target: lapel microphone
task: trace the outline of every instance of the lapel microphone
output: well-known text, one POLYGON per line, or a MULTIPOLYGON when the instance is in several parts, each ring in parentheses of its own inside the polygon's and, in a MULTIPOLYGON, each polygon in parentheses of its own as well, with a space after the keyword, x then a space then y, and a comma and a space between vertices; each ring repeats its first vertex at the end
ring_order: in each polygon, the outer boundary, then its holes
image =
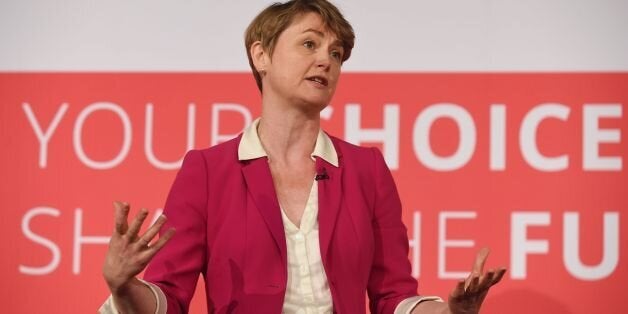
POLYGON ((322 172, 316 174, 315 179, 316 181, 327 180, 329 179, 329 177, 326 171, 326 168, 322 168, 322 172))

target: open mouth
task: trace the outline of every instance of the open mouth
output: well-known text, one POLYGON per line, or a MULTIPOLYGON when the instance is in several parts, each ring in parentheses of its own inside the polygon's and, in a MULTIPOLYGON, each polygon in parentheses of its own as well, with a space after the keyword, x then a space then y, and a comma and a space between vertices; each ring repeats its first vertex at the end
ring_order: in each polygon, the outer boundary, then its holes
POLYGON ((324 86, 326 86, 328 85, 328 81, 326 78, 319 76, 311 76, 313 77, 309 77, 305 79, 315 82, 324 86))

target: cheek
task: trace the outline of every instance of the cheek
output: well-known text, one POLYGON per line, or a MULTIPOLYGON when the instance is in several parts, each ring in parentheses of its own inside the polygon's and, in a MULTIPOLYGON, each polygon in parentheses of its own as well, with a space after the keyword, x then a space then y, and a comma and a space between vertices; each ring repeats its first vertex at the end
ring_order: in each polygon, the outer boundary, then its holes
MULTIPOLYGON (((286 64, 281 70, 277 79, 280 80, 280 83, 285 86, 291 86, 297 84, 298 82, 296 79, 298 75, 295 70, 288 65, 286 64)), ((293 87, 288 87, 291 88, 293 87)))
POLYGON ((293 81, 297 80, 305 74, 303 74, 304 70, 302 64, 303 64, 302 60, 299 60, 299 58, 294 58, 284 57, 280 63, 276 64, 275 68, 278 73, 278 77, 284 80, 289 80, 293 81))

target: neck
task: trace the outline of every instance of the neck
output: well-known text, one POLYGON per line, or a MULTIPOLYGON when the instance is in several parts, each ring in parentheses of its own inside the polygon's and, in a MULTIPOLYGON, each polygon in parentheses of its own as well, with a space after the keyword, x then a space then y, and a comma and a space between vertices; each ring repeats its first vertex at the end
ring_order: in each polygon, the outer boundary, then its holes
POLYGON ((309 159, 314 148, 320 127, 320 120, 319 113, 313 114, 307 114, 295 109, 282 109, 270 106, 263 106, 260 122, 258 126, 258 133, 262 144, 271 161, 275 163, 289 164, 309 159))

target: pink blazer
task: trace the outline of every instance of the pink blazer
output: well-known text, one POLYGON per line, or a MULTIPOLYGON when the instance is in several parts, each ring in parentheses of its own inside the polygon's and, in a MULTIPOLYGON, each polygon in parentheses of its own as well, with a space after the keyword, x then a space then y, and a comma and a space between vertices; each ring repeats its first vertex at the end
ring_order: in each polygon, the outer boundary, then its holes
MULTIPOLYGON (((238 160, 238 146, 241 136, 208 149, 190 151, 186 156, 168 197, 164 211, 168 219, 166 227, 176 227, 176 233, 169 243, 157 254, 145 272, 145 279, 158 285, 166 295, 169 313, 186 313, 200 273, 204 276, 209 313, 281 313, 287 281, 287 268, 286 243, 280 210, 266 157, 242 162, 238 160)), ((408 297, 416 295, 417 281, 412 277, 408 254, 407 231, 401 220, 401 205, 393 179, 380 152, 374 148, 362 148, 331 137, 339 158, 338 168, 317 157, 316 164, 318 173, 326 172, 329 178, 318 181, 320 249, 332 296, 335 313, 357 314, 366 312, 365 293, 368 293, 371 313, 392 313, 399 302, 408 297)))

